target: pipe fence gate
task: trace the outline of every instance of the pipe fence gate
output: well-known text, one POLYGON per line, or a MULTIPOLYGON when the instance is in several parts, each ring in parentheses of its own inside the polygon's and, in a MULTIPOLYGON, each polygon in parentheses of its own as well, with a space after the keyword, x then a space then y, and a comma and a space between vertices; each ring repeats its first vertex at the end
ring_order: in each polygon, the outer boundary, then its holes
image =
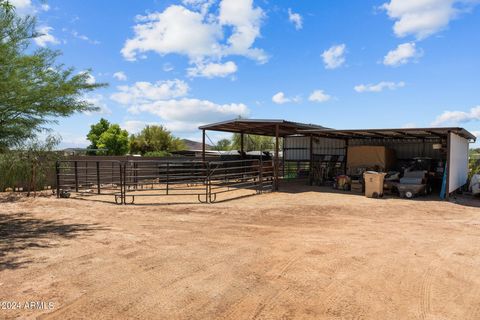
POLYGON ((253 159, 220 161, 196 161, 130 160, 126 161, 114 160, 62 160, 56 162, 57 197, 61 197, 65 192, 74 193, 82 197, 114 196, 115 204, 134 204, 136 199, 143 197, 148 197, 158 204, 165 196, 187 196, 194 197, 201 203, 215 203, 221 195, 226 195, 222 201, 237 198, 246 194, 239 195, 239 190, 250 190, 258 194, 273 190, 274 164, 273 160, 253 159))

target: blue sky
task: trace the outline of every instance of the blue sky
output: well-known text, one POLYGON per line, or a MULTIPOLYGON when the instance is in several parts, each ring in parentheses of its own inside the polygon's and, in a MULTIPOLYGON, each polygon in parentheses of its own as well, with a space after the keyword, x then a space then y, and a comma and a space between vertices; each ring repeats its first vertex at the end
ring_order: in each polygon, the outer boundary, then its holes
MULTIPOLYGON (((88 95, 87 99, 101 107, 101 113, 79 114, 63 120, 51 129, 63 136, 63 146, 86 146, 85 136, 90 126, 102 117, 118 124, 135 133, 146 124, 163 124, 178 136, 198 140, 200 135, 196 127, 201 124, 234 118, 239 115, 255 118, 274 118, 318 124, 338 129, 428 126, 461 126, 480 134, 480 37, 480 2, 475 0, 285 1, 214 0, 144 1, 122 0, 114 1, 48 1, 44 3, 26 0, 15 0, 19 11, 38 15, 38 27, 45 35, 34 44, 62 50, 61 62, 75 67, 79 72, 91 68, 92 81, 109 82, 109 87, 88 95)), ((225 135, 210 133, 213 143, 225 135)))

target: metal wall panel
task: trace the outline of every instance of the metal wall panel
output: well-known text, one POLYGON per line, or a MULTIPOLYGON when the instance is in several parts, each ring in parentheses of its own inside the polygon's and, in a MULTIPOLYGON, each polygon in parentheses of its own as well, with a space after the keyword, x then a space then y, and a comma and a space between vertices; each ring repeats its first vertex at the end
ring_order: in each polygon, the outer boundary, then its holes
MULTIPOLYGON (((284 150, 285 154, 285 161, 310 161, 310 136, 289 136, 285 138, 285 146, 284 150)), ((323 138, 314 137, 313 142, 313 155, 345 155, 345 141, 341 139, 337 139, 323 138)))
POLYGON ((313 153, 317 155, 345 155, 345 140, 340 139, 320 138, 314 138, 313 143, 313 153))
POLYGON ((460 136, 450 132, 450 162, 448 165, 449 182, 448 191, 450 193, 463 186, 467 182, 468 176, 468 164, 469 142, 468 140, 460 136))
POLYGON ((427 140, 417 139, 393 139, 389 140, 377 139, 351 139, 348 144, 352 146, 363 145, 381 145, 395 150, 397 159, 411 159, 417 157, 429 157, 435 159, 441 159, 445 158, 445 155, 442 155, 441 151, 437 149, 433 149, 433 145, 441 143, 441 139, 431 139, 427 140))
POLYGON ((310 138, 311 137, 305 136, 287 136, 285 139, 285 147, 286 149, 297 148, 309 148, 310 138))
POLYGON ((310 154, 309 150, 310 142, 310 137, 304 136, 289 136, 284 139, 284 161, 310 161, 310 154))
MULTIPOLYGON (((430 139, 426 140, 418 139, 392 139, 388 140, 380 139, 349 139, 348 143, 350 146, 369 145, 379 145, 388 147, 395 150, 397 159, 411 159, 417 157, 429 157, 435 159, 444 159, 446 155, 437 149, 433 149, 433 145, 441 143, 441 138, 437 139, 430 139)), ((290 136, 285 138, 285 161, 308 161, 310 156, 309 145, 310 147, 310 137, 306 136, 290 136)), ((318 155, 345 155, 345 148, 346 144, 346 140, 314 137, 313 144, 313 154, 318 155)))

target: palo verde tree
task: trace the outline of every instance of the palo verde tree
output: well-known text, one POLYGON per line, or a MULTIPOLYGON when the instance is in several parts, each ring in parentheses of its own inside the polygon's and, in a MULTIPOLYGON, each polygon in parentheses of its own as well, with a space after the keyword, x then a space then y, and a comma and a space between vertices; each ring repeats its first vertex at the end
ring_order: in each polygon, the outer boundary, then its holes
POLYGON ((165 156, 170 154, 170 152, 180 150, 186 147, 181 139, 174 137, 170 131, 160 125, 147 125, 141 132, 130 137, 130 153, 139 153, 143 155, 153 155, 151 156, 161 155, 165 156))
POLYGON ((89 111, 94 111, 98 109, 83 98, 85 93, 106 85, 89 81, 89 72, 75 73, 73 68, 57 63, 60 52, 45 48, 33 50, 30 47, 34 38, 41 36, 36 30, 35 17, 29 16, 22 17, 16 14, 14 7, 7 0, 0 0, 0 151, 13 147, 18 147, 23 140, 33 137, 50 123, 55 122, 57 117, 67 117, 76 112, 89 111))

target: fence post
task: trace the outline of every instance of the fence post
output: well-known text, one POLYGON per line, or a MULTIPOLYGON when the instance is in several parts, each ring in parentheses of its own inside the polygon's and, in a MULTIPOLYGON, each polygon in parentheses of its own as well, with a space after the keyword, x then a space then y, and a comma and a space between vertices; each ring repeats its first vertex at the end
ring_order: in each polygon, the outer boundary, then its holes
POLYGON ((75 184, 75 190, 77 193, 79 188, 78 185, 78 167, 76 159, 74 162, 74 168, 75 184))
POLYGON ((166 193, 168 196, 169 192, 169 162, 167 162, 167 166, 166 179, 166 193))
POLYGON ((100 184, 100 174, 99 161, 97 161, 96 164, 96 170, 97 186, 97 194, 100 194, 101 193, 100 184))
POLYGON ((135 161, 134 164, 134 187, 136 191, 138 188, 138 173, 137 171, 138 165, 135 161))
POLYGON ((206 167, 206 203, 210 203, 211 201, 211 196, 210 179, 211 179, 210 174, 210 163, 208 162, 205 163, 206 167))
POLYGON ((56 192, 57 198, 60 198, 60 164, 58 160, 57 160, 55 164, 56 176, 56 192))
POLYGON ((261 193, 263 192, 263 157, 262 155, 260 159, 259 176, 259 185, 258 192, 261 193))
POLYGON ((126 163, 119 162, 119 170, 120 184, 121 200, 121 204, 126 204, 126 195, 125 197, 126 189, 126 181, 125 177, 126 167, 126 163))

